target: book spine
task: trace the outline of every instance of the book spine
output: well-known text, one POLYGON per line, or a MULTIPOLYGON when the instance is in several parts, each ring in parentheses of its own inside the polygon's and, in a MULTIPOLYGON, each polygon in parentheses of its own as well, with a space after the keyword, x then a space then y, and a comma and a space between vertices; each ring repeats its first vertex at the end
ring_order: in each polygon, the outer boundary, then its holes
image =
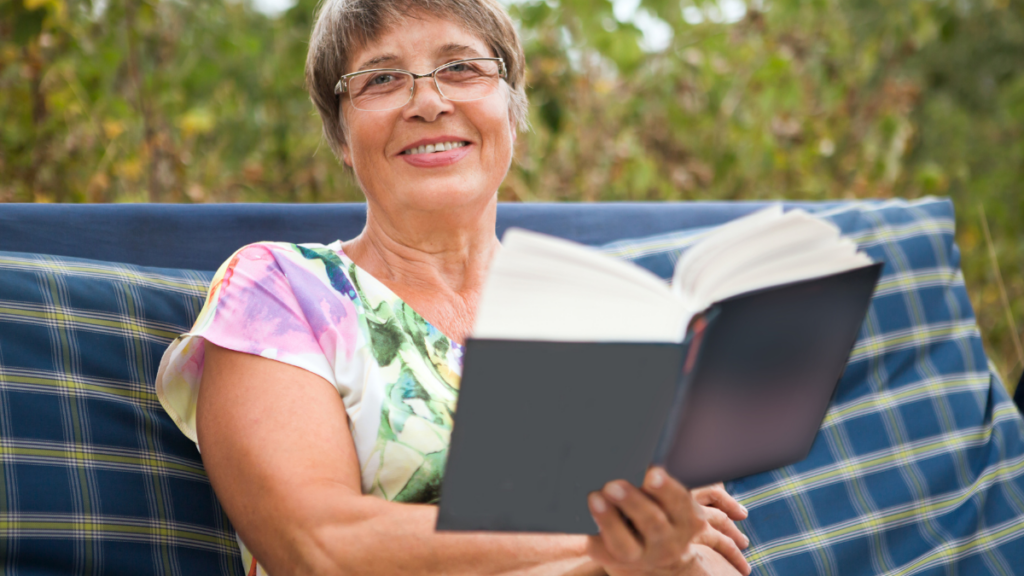
POLYGON ((674 443, 679 423, 685 407, 687 394, 695 369, 701 342, 708 326, 718 311, 716 306, 704 312, 695 316, 689 327, 687 335, 682 344, 684 348, 682 356, 684 360, 677 383, 672 406, 656 447, 652 464, 660 466, 664 466, 674 443))

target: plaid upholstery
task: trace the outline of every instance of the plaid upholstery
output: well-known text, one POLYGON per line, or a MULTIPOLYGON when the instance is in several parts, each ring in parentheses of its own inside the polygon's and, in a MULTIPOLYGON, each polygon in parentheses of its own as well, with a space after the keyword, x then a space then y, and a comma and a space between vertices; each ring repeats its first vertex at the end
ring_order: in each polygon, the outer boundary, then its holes
POLYGON ((195 446, 182 435, 160 407, 152 383, 163 351, 173 338, 190 327, 202 304, 211 274, 179 270, 149 268, 29 254, 0 252, 0 574, 244 574, 233 533, 212 491, 195 446))
MULTIPOLYGON (((741 527, 753 542, 745 554, 759 575, 835 574, 854 575, 964 574, 1024 574, 1024 422, 987 360, 959 267, 959 253, 954 243, 953 205, 944 199, 847 205, 821 211, 885 268, 835 398, 808 458, 798 464, 731 482, 727 487, 751 512, 741 527)), ((667 278, 674 262, 707 228, 606 245, 607 252, 636 262, 667 278)))
MULTIPOLYGON (((758 574, 1024 574, 1024 424, 988 367, 960 273, 953 233, 952 206, 945 200, 848 205, 821 212, 887 264, 875 299, 830 412, 808 459, 796 465, 733 482, 729 487, 752 512, 742 527, 753 541, 747 555, 758 574)), ((232 532, 212 493, 194 448, 163 412, 151 390, 158 362, 168 342, 191 325, 204 297, 209 275, 0 251, 0 574, 243 574, 232 532)), ((606 246, 608 252, 630 259, 667 277, 676 258, 705 228, 606 246)))

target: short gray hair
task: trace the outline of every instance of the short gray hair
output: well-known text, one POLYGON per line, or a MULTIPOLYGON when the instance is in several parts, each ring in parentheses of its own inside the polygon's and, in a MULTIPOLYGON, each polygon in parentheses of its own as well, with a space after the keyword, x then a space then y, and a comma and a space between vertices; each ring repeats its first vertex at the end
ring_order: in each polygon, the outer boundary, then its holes
POLYGON ((459 22, 469 31, 481 37, 497 56, 504 59, 507 70, 507 82, 510 88, 509 114, 520 130, 528 129, 527 113, 528 105, 525 90, 525 58, 518 34, 509 15, 496 0, 323 0, 318 9, 310 40, 305 69, 306 88, 321 117, 324 135, 335 155, 341 160, 341 146, 344 142, 343 122, 340 113, 340 96, 334 93, 335 84, 346 71, 351 54, 374 41, 391 26, 407 17, 428 14, 459 22))

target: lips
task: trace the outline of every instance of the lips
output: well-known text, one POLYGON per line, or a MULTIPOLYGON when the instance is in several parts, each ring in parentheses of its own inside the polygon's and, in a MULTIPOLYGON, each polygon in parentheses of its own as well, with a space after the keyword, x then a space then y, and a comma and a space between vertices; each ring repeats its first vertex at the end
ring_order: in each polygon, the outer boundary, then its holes
POLYGON ((414 155, 428 153, 437 153, 446 151, 466 145, 472 144, 467 139, 453 135, 444 135, 436 137, 428 138, 419 140, 403 148, 398 155, 414 155))
POLYGON ((428 168, 448 166, 457 162, 466 156, 474 145, 470 142, 458 136, 442 136, 438 137, 420 140, 404 148, 397 156, 414 167, 428 168))

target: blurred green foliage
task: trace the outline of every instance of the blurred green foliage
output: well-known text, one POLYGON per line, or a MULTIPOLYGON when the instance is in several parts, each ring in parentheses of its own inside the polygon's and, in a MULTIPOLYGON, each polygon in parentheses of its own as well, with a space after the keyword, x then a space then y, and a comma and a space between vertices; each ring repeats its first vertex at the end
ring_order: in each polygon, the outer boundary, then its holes
MULTIPOLYGON (((1024 6, 1022 0, 630 0, 524 0, 509 5, 526 45, 533 130, 518 137, 517 161, 499 194, 506 201, 576 200, 837 199, 949 195, 956 202, 964 272, 991 358, 1012 390, 1024 364, 1019 331, 1024 325, 1024 6), (665 37, 656 41, 644 36, 654 26, 665 37)), ((190 0, 0 0, 0 201, 73 202, 360 201, 358 188, 321 141, 319 121, 302 87, 302 71, 315 0, 303 0, 277 17, 266 16, 245 3, 190 0)))

